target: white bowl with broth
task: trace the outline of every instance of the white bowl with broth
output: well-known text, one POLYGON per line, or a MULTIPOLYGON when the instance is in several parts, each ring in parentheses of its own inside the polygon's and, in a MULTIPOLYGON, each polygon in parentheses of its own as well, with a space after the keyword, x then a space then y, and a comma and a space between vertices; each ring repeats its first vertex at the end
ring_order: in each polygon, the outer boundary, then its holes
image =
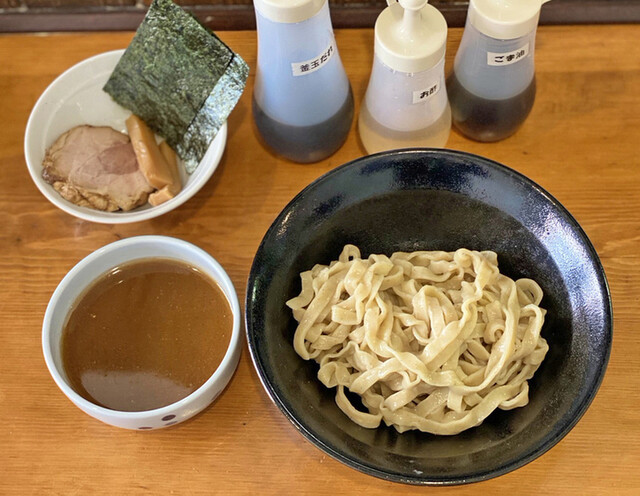
POLYGON ((189 176, 181 166, 182 190, 173 198, 157 206, 146 204, 129 211, 107 212, 77 205, 65 199, 42 177, 43 161, 46 151, 63 133, 78 125, 108 126, 119 132, 127 133, 125 121, 132 113, 119 105, 102 89, 125 50, 115 50, 93 56, 71 67, 55 79, 39 98, 32 111, 25 132, 24 153, 29 172, 35 184, 43 195, 53 204, 67 213, 82 219, 99 223, 116 224, 137 222, 157 217, 178 207, 195 195, 212 176, 220 162, 227 141, 227 123, 222 126, 195 171, 189 176))
MULTIPOLYGON (((75 405, 91 416, 113 426, 135 430, 149 430, 167 427, 191 418, 212 403, 228 384, 237 366, 241 350, 241 314, 236 292, 230 279, 220 264, 205 251, 186 241, 164 236, 138 236, 117 241, 101 248, 87 256, 68 272, 53 293, 44 316, 42 342, 45 362, 56 384, 75 405), (82 310, 82 306, 105 276, 123 268, 163 262, 183 267, 187 266, 219 290, 231 311, 225 338, 205 336, 207 343, 213 345, 220 339, 219 364, 207 364, 202 385, 194 383, 186 396, 177 394, 175 388, 164 388, 168 375, 174 383, 180 383, 182 370, 172 368, 176 358, 197 373, 203 351, 198 350, 205 345, 198 341, 189 343, 195 334, 186 328, 194 323, 176 324, 175 335, 167 339, 176 340, 175 345, 160 349, 180 350, 183 355, 173 358, 160 355, 154 335, 135 343, 143 348, 128 354, 124 366, 126 370, 137 369, 136 375, 123 376, 114 370, 124 365, 116 363, 110 370, 90 370, 82 376, 82 385, 77 380, 73 353, 67 350, 84 351, 76 346, 77 338, 71 332, 74 316, 82 310), (132 385, 139 388, 153 388, 159 396, 154 399, 137 398, 136 390, 130 390, 132 385), (152 373, 165 382, 147 385, 136 382, 152 373), (139 399, 139 403, 128 410, 120 406, 139 399), (184 354, 197 350, 186 360, 184 354), (149 407, 156 400, 158 405, 149 407)), ((115 348, 125 349, 133 345, 105 334, 104 341, 100 338, 94 344, 101 355, 109 356, 115 348)), ((125 309, 107 306, 113 315, 124 315, 125 309)), ((203 323, 214 334, 218 332, 215 323, 203 323)), ((154 329, 145 329, 140 325, 140 334, 153 333, 154 329)), ((172 296, 166 296, 179 301, 184 295, 172 296)), ((96 315, 99 323, 105 316, 96 315)), ((84 331, 83 324, 80 320, 80 331, 84 331)))

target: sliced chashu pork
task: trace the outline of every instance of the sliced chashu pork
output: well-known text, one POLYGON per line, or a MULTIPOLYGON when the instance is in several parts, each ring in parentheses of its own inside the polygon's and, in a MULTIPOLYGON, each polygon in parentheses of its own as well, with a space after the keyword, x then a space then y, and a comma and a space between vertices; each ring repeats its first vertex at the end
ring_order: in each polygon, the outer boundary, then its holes
POLYGON ((109 127, 98 127, 84 125, 73 128, 60 136, 47 151, 43 163, 42 177, 67 200, 78 205, 108 211, 122 210, 127 211, 147 202, 148 194, 155 189, 149 184, 140 170, 129 137, 109 127))

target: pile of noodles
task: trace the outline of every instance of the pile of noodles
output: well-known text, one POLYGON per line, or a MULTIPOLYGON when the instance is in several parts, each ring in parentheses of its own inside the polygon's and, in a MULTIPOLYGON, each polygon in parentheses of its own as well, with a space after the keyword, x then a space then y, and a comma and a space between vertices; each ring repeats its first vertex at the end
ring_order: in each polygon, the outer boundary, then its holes
POLYGON ((428 251, 374 255, 362 260, 358 247, 346 244, 338 260, 301 273, 302 287, 300 295, 286 302, 298 323, 293 346, 301 358, 315 360, 319 365, 318 379, 328 388, 337 387, 336 403, 347 416, 362 427, 375 428, 383 421, 400 432, 415 429, 435 434, 452 435, 478 425, 497 408, 507 410, 528 404, 528 382, 544 359, 549 346, 540 335, 545 313, 539 306, 543 295, 540 286, 531 279, 513 280, 499 272, 496 253, 489 251, 480 252, 461 249, 454 252, 428 251), (357 409, 345 394, 344 388, 359 395, 368 412, 357 409))

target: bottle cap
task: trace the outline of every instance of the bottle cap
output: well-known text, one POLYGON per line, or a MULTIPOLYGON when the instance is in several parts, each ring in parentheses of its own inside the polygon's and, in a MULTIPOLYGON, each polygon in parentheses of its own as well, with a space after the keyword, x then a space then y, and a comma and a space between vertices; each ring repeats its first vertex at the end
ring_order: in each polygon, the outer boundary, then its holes
POLYGON ((435 8, 428 4, 426 0, 387 0, 388 6, 379 15, 375 24, 375 54, 383 63, 394 70, 410 73, 422 72, 435 66, 443 57, 446 50, 447 24, 441 13, 435 8))
POLYGON ((526 35, 536 29, 538 23, 541 6, 549 0, 470 0, 468 12, 468 18, 472 25, 482 33, 492 38, 505 40, 518 38, 526 35))
POLYGON ((286 23, 295 23, 304 21, 314 16, 328 0, 253 0, 254 8, 264 17, 275 22, 286 23))

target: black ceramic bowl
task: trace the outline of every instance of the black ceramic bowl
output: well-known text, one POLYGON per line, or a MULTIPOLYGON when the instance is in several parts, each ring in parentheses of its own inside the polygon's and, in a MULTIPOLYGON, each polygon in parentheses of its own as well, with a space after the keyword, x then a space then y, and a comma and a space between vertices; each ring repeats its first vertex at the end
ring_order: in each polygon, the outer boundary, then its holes
POLYGON ((494 161, 461 152, 423 149, 390 152, 361 158, 327 173, 298 194, 281 213, 266 234, 255 257, 248 282, 246 308, 246 328, 251 355, 263 385, 274 402, 303 435, 329 455, 365 473, 395 481, 418 484, 452 484, 474 482, 507 473, 540 456, 570 431, 591 403, 606 369, 612 338, 612 308, 606 278, 596 252, 577 222, 560 203, 528 178, 494 161), (329 264, 348 242, 360 247, 364 255, 397 251, 475 249, 497 251, 500 270, 513 278, 528 277, 538 281, 545 294, 541 306, 548 310, 542 333, 549 343, 549 353, 530 384, 530 401, 527 406, 509 411, 495 411, 479 426, 454 436, 439 436, 413 431, 400 434, 385 425, 371 431, 355 424, 340 411, 334 401, 335 391, 326 389, 316 378, 318 366, 312 361, 303 361, 291 346, 296 324, 284 302, 300 292, 300 273, 318 263, 329 264))

